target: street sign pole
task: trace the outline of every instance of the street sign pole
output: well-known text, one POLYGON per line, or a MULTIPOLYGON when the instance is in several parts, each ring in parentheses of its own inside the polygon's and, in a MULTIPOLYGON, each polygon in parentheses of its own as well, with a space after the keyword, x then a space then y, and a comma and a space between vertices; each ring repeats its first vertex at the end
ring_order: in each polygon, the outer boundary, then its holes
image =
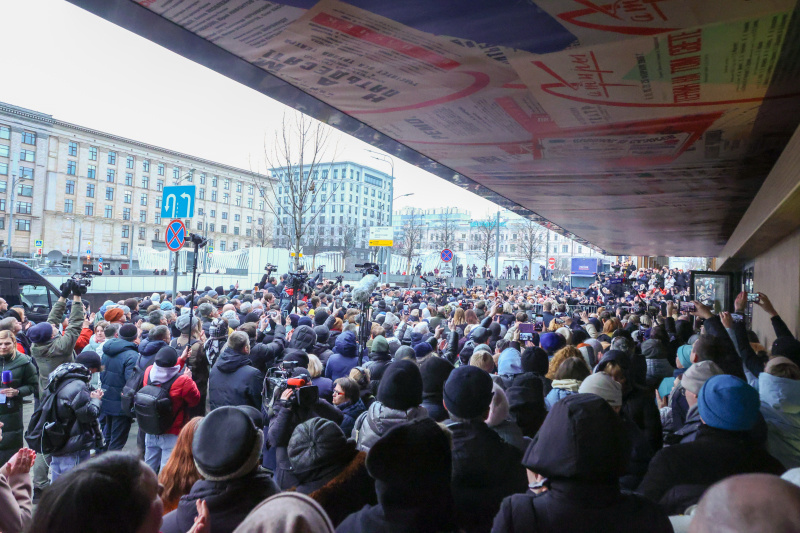
POLYGON ((174 252, 174 269, 173 273, 172 296, 173 303, 177 297, 177 290, 178 268, 178 256, 179 252, 174 252))

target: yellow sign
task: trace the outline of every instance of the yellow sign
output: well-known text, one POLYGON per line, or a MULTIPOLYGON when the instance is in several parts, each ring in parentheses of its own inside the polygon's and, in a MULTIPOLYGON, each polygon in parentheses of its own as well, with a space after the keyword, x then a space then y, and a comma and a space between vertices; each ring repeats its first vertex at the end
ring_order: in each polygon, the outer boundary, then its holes
MULTIPOLYGON (((290 255, 291 257, 295 257, 297 254, 295 252, 291 252, 290 255)), ((303 254, 301 253, 300 252, 299 257, 303 257, 303 254)))
POLYGON ((369 228, 369 246, 393 246, 393 228, 390 226, 374 226, 369 228))
POLYGON ((393 241, 391 240, 369 240, 369 246, 380 246, 389 247, 393 246, 393 241))

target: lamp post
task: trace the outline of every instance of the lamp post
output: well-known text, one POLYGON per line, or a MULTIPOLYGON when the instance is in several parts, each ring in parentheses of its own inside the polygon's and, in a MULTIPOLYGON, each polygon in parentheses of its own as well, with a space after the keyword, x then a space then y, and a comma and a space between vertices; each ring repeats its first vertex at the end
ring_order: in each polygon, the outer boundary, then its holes
MULTIPOLYGON (((366 149, 366 151, 370 153, 372 158, 389 164, 391 171, 391 178, 389 195, 390 199, 389 210, 389 218, 388 216, 389 225, 391 228, 392 220, 393 202, 394 198, 392 198, 394 190, 393 188, 394 176, 394 158, 388 155, 374 150, 366 149)), ((391 266, 390 262, 391 254, 391 250, 381 252, 381 262, 385 265, 386 271, 390 273, 391 266)), ((387 279, 389 274, 387 274, 387 279)))
POLYGON ((8 233, 7 241, 5 251, 5 255, 10 258, 13 256, 12 238, 14 227, 14 218, 15 196, 18 180, 18 157, 12 152, 10 161, 11 165, 11 184, 9 210, 8 233))

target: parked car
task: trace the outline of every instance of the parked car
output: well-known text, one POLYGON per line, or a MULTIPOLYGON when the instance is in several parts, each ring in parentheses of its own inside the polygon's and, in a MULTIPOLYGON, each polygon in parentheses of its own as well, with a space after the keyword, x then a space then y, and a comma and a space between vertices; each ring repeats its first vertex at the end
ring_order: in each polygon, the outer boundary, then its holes
POLYGON ((35 323, 46 321, 53 304, 60 298, 60 291, 38 272, 21 262, 13 259, 5 258, 0 258, 0 293, 10 306, 23 304, 28 319, 35 323))
POLYGON ((41 267, 35 270, 40 274, 44 276, 45 275, 70 276, 69 268, 58 266, 49 266, 47 267, 41 267))

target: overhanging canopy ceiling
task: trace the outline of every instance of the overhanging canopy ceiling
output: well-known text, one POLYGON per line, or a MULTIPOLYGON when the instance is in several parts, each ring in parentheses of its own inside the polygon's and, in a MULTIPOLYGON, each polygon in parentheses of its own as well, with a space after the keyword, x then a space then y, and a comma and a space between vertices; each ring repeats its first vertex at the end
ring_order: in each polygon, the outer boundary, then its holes
POLYGON ((800 33, 795 0, 620 0, 608 3, 590 0, 454 0, 356 1, 313 0, 69 0, 94 13, 525 216, 537 219, 564 234, 611 254, 709 256, 719 253, 800 120, 800 33))

